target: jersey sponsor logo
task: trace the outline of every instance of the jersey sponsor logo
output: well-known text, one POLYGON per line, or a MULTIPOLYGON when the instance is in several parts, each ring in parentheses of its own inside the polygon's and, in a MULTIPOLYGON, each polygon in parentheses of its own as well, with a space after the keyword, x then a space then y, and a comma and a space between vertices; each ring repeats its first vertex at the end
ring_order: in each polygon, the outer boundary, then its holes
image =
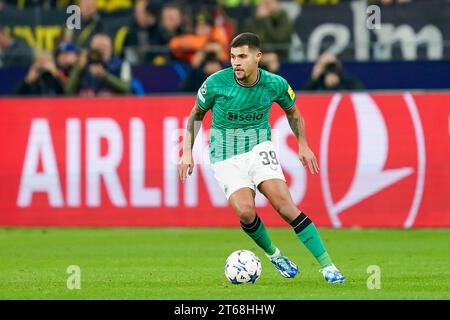
POLYGON ((293 90, 289 84, 288 89, 287 91, 292 101, 293 99, 294 101, 295 95, 295 94, 293 90))
POLYGON ((228 112, 227 113, 227 120, 234 121, 253 121, 260 120, 263 118, 263 114, 261 113, 251 112, 253 113, 237 113, 230 111, 228 112))

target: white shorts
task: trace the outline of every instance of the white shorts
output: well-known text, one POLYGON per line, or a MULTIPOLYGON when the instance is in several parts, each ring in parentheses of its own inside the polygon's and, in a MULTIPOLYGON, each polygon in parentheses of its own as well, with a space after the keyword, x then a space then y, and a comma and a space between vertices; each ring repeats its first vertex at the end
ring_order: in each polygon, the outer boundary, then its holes
POLYGON ((215 177, 228 200, 231 194, 239 189, 246 187, 250 188, 256 191, 256 187, 263 181, 271 179, 279 179, 286 181, 277 155, 272 141, 265 141, 253 147, 251 151, 242 154, 236 155, 230 158, 212 164, 212 168, 214 172, 215 177))

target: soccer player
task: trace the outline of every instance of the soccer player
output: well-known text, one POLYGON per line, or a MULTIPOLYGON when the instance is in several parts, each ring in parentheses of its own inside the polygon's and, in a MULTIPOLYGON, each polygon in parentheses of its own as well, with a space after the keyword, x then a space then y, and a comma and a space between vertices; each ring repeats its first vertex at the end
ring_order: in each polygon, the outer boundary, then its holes
POLYGON ((344 282, 345 278, 333 263, 314 224, 306 214, 298 209, 292 199, 270 136, 271 130, 268 120, 271 105, 275 101, 284 110, 291 128, 298 142, 299 158, 305 168, 307 167, 312 174, 320 172, 315 155, 309 147, 305 136, 304 121, 297 107, 295 94, 285 79, 258 67, 262 55, 261 42, 258 36, 252 33, 241 33, 231 41, 231 67, 217 72, 208 77, 198 91, 196 102, 189 117, 183 144, 183 152, 178 166, 180 179, 184 183, 188 175, 192 174, 194 166, 192 148, 202 120, 208 110, 212 110, 212 123, 210 145, 210 158, 215 177, 226 196, 229 203, 239 217, 243 231, 252 238, 265 253, 272 263, 284 277, 293 278, 299 271, 298 267, 284 255, 273 243, 264 224, 255 211, 255 189, 257 188, 268 200, 281 217, 292 226, 298 239, 303 243, 319 263, 321 272, 325 280, 330 283, 344 282))

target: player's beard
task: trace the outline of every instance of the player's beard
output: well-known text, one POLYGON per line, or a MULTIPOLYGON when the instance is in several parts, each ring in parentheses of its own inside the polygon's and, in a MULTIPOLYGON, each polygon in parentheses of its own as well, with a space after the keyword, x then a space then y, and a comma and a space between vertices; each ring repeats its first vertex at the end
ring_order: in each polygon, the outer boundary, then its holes
POLYGON ((237 80, 242 81, 246 79, 246 75, 244 70, 238 70, 240 71, 235 71, 235 75, 236 79, 239 79, 237 80))

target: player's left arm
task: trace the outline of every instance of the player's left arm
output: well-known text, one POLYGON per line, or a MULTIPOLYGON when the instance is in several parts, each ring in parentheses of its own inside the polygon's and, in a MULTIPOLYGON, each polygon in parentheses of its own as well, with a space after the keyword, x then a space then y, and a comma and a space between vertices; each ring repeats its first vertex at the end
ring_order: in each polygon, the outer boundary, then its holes
POLYGON ((319 168, 317 160, 314 154, 308 145, 305 131, 304 120, 298 108, 295 103, 292 107, 285 111, 288 122, 298 142, 299 152, 299 158, 305 168, 308 164, 309 169, 312 174, 319 173, 319 168))

